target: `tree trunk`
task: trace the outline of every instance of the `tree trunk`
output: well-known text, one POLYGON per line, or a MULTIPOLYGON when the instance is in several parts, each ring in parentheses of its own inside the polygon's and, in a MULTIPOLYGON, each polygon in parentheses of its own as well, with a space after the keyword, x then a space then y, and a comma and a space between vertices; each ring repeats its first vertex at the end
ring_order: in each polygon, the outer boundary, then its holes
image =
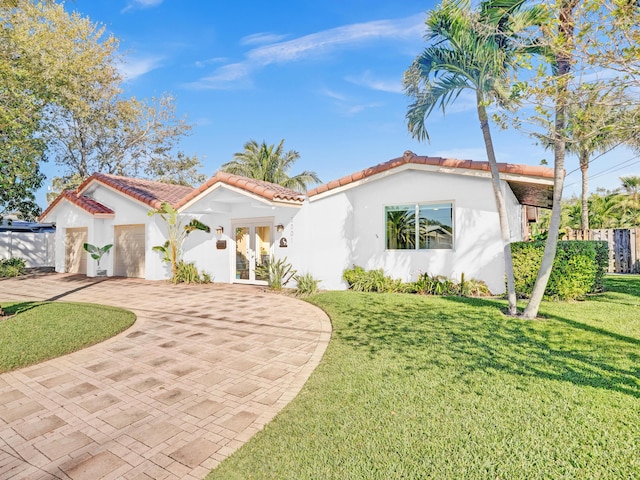
POLYGON ((588 151, 583 151, 580 155, 580 167, 582 178, 582 182, 581 199, 582 203, 581 218, 581 228, 585 231, 589 229, 589 218, 588 195, 588 177, 589 155, 588 151))
POLYGON ((559 20, 557 38, 553 39, 562 42, 555 55, 555 62, 557 66, 555 100, 554 149, 554 187, 551 219, 546 243, 540 268, 532 292, 531 297, 523 313, 523 317, 530 319, 536 318, 551 274, 556 253, 561 219, 561 201, 565 173, 564 168, 566 146, 565 133, 568 99, 568 90, 569 76, 573 56, 572 52, 574 36, 573 9, 578 5, 579 0, 565 0, 560 3, 559 20))
POLYGON ((484 140, 491 173, 492 184, 496 205, 498 211, 505 266, 505 272, 507 283, 508 311, 509 315, 517 315, 517 308, 512 255, 511 248, 511 234, 504 195, 503 195, 499 172, 494 149, 484 100, 480 91, 477 91, 477 103, 478 115, 484 140))

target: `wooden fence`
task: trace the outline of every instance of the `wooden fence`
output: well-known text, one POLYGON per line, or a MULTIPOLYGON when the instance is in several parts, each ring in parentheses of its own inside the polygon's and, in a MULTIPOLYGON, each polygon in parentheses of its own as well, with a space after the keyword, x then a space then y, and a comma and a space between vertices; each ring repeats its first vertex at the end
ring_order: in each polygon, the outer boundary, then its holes
POLYGON ((580 230, 567 230, 567 234, 563 239, 570 240, 594 240, 607 241, 609 248, 609 273, 640 273, 640 228, 637 227, 632 229, 602 229, 580 230))

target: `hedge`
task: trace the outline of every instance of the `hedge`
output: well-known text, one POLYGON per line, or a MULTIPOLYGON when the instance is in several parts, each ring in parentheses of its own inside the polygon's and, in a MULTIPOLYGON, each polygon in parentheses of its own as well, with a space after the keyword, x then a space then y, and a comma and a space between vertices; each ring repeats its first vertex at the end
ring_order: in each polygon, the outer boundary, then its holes
MULTIPOLYGON (((548 298, 567 300, 581 297, 588 293, 597 292, 603 290, 603 279, 608 267, 608 243, 603 241, 559 241, 551 275, 545 293, 548 298)), ((515 287, 517 295, 525 298, 530 296, 535 282, 544 251, 544 242, 515 242, 511 244, 513 258, 515 282, 515 287)))

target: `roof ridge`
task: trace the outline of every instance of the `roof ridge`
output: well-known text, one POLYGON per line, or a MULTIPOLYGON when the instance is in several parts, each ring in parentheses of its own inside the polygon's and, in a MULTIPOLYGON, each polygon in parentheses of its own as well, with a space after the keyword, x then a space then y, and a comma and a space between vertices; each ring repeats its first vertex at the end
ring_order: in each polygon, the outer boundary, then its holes
MULTIPOLYGON (((395 158, 347 175, 319 186, 307 192, 307 196, 311 197, 335 189, 401 166, 410 164, 421 165, 429 165, 450 168, 485 171, 490 171, 489 161, 462 160, 451 158, 420 156, 407 149, 402 156, 395 158)), ((547 178, 554 178, 554 171, 551 167, 533 166, 521 164, 498 163, 498 171, 502 173, 547 178)))

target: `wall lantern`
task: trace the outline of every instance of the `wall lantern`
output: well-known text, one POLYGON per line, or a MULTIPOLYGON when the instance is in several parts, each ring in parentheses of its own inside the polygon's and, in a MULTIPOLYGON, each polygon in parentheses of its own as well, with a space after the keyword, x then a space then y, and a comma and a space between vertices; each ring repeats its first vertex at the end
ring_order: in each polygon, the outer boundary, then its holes
POLYGON ((220 226, 216 227, 215 231, 217 235, 222 235, 224 231, 224 230, 223 226, 218 225, 220 226))
POLYGON ((284 230, 284 225, 280 224, 278 224, 277 226, 276 224, 276 229, 278 233, 282 233, 284 230))

